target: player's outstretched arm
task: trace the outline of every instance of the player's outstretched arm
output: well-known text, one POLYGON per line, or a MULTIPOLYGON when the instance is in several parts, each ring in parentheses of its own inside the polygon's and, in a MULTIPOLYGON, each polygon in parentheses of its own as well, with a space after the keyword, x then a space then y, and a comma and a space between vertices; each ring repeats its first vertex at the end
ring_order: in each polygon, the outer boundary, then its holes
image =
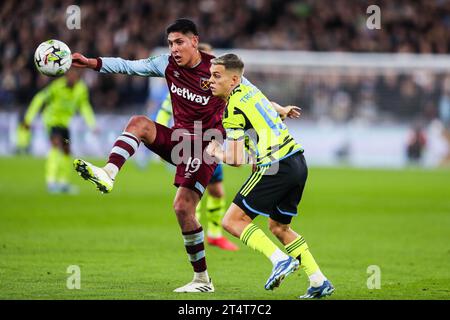
POLYGON ((271 102, 273 106, 280 116, 283 121, 286 117, 293 119, 299 118, 301 115, 301 108, 296 106, 291 106, 291 105, 283 107, 277 103, 272 101, 271 102))
POLYGON ((224 152, 223 147, 220 143, 213 139, 206 148, 206 152, 211 156, 215 157, 220 161, 229 165, 238 167, 245 164, 244 144, 244 140, 243 139, 239 140, 228 140, 226 145, 226 149, 224 152))
POLYGON ((127 60, 120 58, 106 57, 92 58, 88 58, 79 53, 74 53, 72 56, 72 64, 76 67, 93 69, 102 73, 116 73, 134 75, 156 77, 164 77, 165 70, 169 62, 169 55, 165 54, 137 60, 127 60))

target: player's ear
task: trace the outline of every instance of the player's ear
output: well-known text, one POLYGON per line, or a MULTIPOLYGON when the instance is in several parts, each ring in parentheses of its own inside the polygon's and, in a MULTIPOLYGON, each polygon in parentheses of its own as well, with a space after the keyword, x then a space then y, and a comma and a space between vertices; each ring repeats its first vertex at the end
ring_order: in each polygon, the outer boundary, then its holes
POLYGON ((237 85, 240 79, 240 76, 237 74, 233 74, 232 80, 233 86, 237 85))
POLYGON ((193 35, 191 39, 193 47, 197 49, 198 49, 199 41, 199 37, 195 35, 193 35))

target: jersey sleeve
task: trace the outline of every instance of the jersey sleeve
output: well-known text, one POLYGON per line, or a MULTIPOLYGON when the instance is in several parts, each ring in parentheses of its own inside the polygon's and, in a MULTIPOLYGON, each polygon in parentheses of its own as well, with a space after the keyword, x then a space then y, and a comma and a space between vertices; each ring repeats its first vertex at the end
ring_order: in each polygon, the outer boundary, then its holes
POLYGON ((228 105, 225 110, 223 119, 222 123, 224 128, 226 131, 227 140, 239 140, 244 139, 245 133, 244 129, 246 124, 245 119, 243 115, 241 110, 233 105, 228 105))
POLYGON ((101 67, 99 71, 102 73, 119 73, 123 74, 144 76, 153 77, 164 77, 165 71, 169 63, 169 54, 162 54, 164 55, 153 56, 146 59, 134 60, 127 60, 120 58, 104 57, 100 58, 101 60, 101 67))
POLYGON ((24 119, 25 124, 30 125, 44 104, 48 99, 50 95, 50 92, 52 88, 52 83, 37 93, 33 98, 26 112, 24 119))

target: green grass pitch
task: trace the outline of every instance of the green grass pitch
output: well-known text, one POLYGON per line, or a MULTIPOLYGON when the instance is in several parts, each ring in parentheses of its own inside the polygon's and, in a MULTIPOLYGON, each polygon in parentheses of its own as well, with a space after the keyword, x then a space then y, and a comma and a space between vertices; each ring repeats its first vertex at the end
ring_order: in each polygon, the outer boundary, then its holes
MULTIPOLYGON (((237 252, 226 252, 206 245, 208 269, 216 288, 214 294, 176 294, 171 290, 190 281, 192 274, 172 207, 172 199, 176 190, 172 185, 172 174, 163 164, 152 164, 147 170, 141 171, 132 163, 127 163, 118 177, 115 189, 111 195, 100 195, 93 186, 73 174, 73 182, 81 188, 78 195, 47 195, 44 183, 44 160, 25 157, 0 158, 0 299, 295 299, 306 290, 308 284, 306 276, 301 270, 286 279, 280 288, 272 292, 265 291, 263 286, 272 268, 266 258, 234 240, 242 248, 237 252), (68 265, 78 265, 81 270, 81 289, 69 290, 66 286, 68 265)), ((291 226, 304 236, 321 268, 336 287, 336 293, 328 299, 450 299, 450 171, 415 169, 393 170, 371 170, 340 168, 312 168, 299 211, 291 226), (381 289, 367 288, 367 267, 376 264, 381 269, 381 289)), ((229 168, 224 169, 228 203, 248 175, 248 168, 229 168)), ((267 222, 263 216, 255 220, 267 232, 267 222)))

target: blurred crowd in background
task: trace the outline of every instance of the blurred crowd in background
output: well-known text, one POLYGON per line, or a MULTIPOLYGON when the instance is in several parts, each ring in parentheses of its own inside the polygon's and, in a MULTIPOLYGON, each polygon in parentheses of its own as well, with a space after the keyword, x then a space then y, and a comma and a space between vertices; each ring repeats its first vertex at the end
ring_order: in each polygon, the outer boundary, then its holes
POLYGON ((382 121, 401 121, 422 125, 437 118, 441 119, 450 125, 450 74, 421 71, 410 73, 400 73, 393 70, 389 70, 382 73, 369 74, 364 70, 353 69, 351 70, 330 70, 325 74, 313 74, 306 71, 295 73, 263 73, 253 72, 247 73, 247 77, 253 81, 258 87, 265 88, 264 92, 273 99, 285 104, 296 102, 305 111, 304 116, 316 120, 328 120, 343 123, 352 120, 360 120, 367 123, 376 123, 382 121), (279 83, 285 83, 281 87, 279 83))
MULTIPOLYGON (((201 41, 208 42, 217 48, 237 48, 324 51, 446 53, 450 51, 450 1, 438 0, 397 1, 323 0, 199 0, 180 1, 174 0, 76 1, 81 10, 81 29, 69 30, 66 26, 66 10, 74 1, 45 0, 41 1, 2 1, 0 12, 0 109, 8 111, 25 108, 35 93, 48 82, 49 78, 38 75, 33 64, 33 52, 40 42, 52 38, 66 42, 72 50, 91 56, 118 56, 130 59, 149 57, 153 48, 166 45, 165 27, 178 17, 190 17, 198 24, 201 41), (376 3, 381 9, 382 30, 370 30, 366 27, 367 7, 376 3)), ((280 83, 270 84, 277 75, 255 74, 254 82, 272 92, 271 97, 283 99, 285 91, 293 91, 289 103, 302 105, 308 115, 314 117, 329 116, 344 119, 362 115, 369 118, 385 114, 402 119, 438 117, 443 107, 450 104, 450 79, 448 75, 421 74, 417 75, 387 74, 377 76, 346 76, 334 75, 310 77, 297 76, 281 89, 280 83), (273 84, 278 87, 271 91, 273 84)), ((147 78, 120 76, 100 76, 94 72, 85 72, 84 77, 91 91, 91 100, 95 110, 102 112, 124 112, 133 106, 143 107, 148 101, 149 87, 147 78)))

